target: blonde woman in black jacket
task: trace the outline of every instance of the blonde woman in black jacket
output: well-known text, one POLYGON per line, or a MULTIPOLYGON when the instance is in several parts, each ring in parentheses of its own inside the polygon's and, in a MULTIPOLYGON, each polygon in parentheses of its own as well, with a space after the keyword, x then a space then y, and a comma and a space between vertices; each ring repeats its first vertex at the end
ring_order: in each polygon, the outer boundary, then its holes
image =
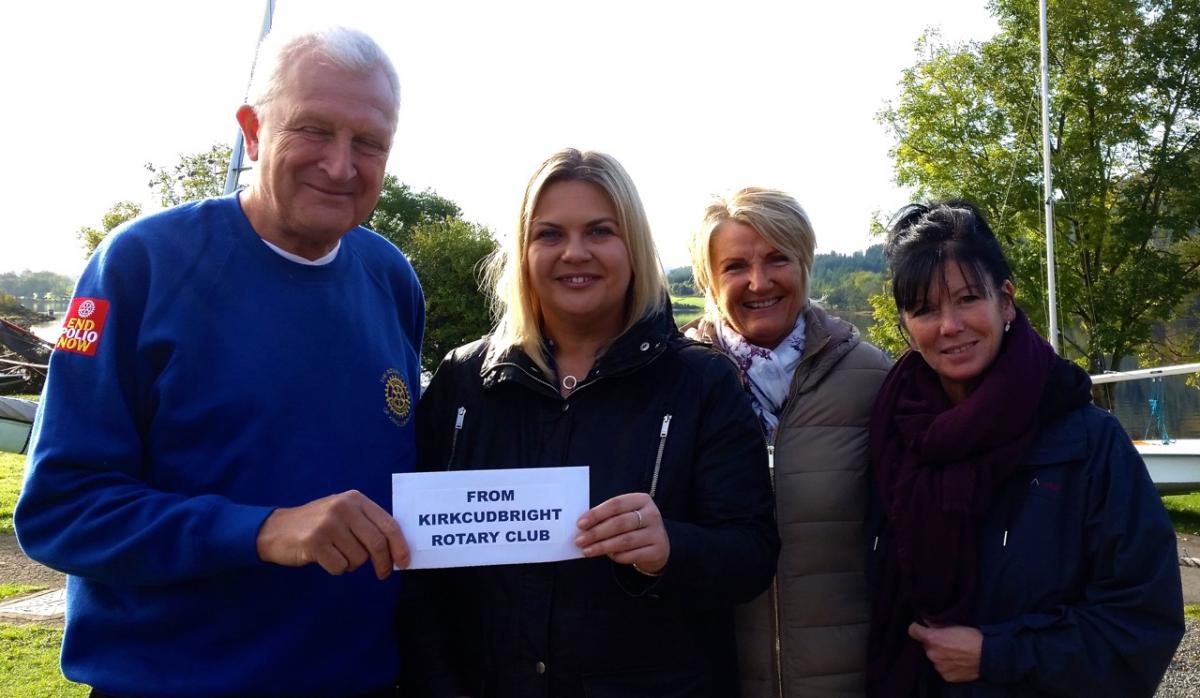
POLYGON ((661 270, 637 192, 619 162, 601 153, 563 150, 546 161, 530 181, 511 247, 494 268, 493 283, 500 323, 490 336, 451 352, 439 367, 418 409, 419 462, 425 470, 589 465, 593 509, 580 520, 579 544, 586 558, 555 563, 458 569, 423 576, 438 593, 429 604, 456 646, 429 660, 423 691, 428 695, 490 697, 567 696, 724 697, 736 695, 732 605, 756 597, 770 582, 778 549, 764 446, 751 408, 730 362, 711 349, 685 340, 674 327, 661 270))

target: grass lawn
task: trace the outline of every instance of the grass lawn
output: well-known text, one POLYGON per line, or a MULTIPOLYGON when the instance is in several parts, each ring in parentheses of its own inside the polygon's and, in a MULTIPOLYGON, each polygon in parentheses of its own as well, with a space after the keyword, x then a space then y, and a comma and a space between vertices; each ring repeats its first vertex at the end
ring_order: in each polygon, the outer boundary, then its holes
POLYGON ((40 591, 44 591, 48 587, 41 586, 17 584, 10 584, 0 583, 0 601, 13 597, 40 591))
POLYGON ((59 652, 62 639, 61 629, 35 625, 14 625, 0 624, 0 698, 26 698, 32 696, 43 698, 70 698, 87 696, 89 692, 89 687, 67 681, 59 671, 59 652))
POLYGON ((704 307, 704 298, 700 296, 676 296, 672 295, 671 299, 673 306, 673 314, 677 325, 682 326, 695 319, 702 314, 704 307), (681 310, 685 305, 689 309, 681 310))
POLYGON ((15 505, 22 484, 24 465, 26 456, 17 454, 5 453, 0 453, 0 534, 14 534, 12 518, 15 505))
MULTIPOLYGON (((4 452, 0 452, 0 534, 14 534, 12 521, 13 511, 23 481, 24 465, 26 456, 4 452)), ((6 396, 16 398, 38 401, 40 396, 36 395, 21 394, 6 396)))
POLYGON ((1182 533, 1193 535, 1200 535, 1200 493, 1191 493, 1191 494, 1164 496, 1162 500, 1175 529, 1182 533))

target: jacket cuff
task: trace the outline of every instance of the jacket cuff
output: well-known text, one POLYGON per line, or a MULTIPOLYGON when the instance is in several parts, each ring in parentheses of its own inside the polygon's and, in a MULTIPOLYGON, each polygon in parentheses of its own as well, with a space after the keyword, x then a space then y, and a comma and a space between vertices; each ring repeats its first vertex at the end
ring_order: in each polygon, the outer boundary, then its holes
POLYGON ((670 564, 663 570, 662 574, 655 576, 646 575, 636 570, 630 565, 625 565, 610 561, 613 567, 613 575, 619 587, 627 594, 634 597, 648 596, 657 596, 657 591, 667 575, 670 564))
POLYGON ((981 626, 980 631, 983 636, 980 664, 980 678, 990 683, 1002 684, 1013 683, 1018 680, 1018 670, 1016 664, 1016 645, 1014 636, 1015 626, 1010 623, 981 626))
POLYGON ((210 523, 203 542, 213 559, 224 559, 237 566, 248 566, 258 564, 264 564, 259 557, 257 547, 258 533, 267 518, 277 507, 233 504, 228 502, 214 506, 210 523))
POLYGON ((646 595, 659 596, 665 591, 669 593, 675 584, 675 580, 680 578, 681 572, 685 577, 689 558, 694 547, 686 529, 673 521, 664 519, 663 523, 670 547, 670 553, 667 564, 659 575, 655 576, 642 574, 629 565, 620 565, 614 562, 614 576, 621 589, 631 596, 637 597, 646 595))

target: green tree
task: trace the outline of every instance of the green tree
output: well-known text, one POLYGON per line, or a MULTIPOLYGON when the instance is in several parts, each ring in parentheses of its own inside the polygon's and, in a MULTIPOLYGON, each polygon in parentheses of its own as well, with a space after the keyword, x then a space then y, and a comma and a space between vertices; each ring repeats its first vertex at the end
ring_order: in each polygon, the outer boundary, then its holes
POLYGON ((137 217, 141 212, 141 205, 130 201, 122 201, 113 205, 101 218, 101 225, 99 229, 88 226, 81 227, 77 232, 77 236, 81 241, 85 249, 84 257, 89 258, 107 235, 114 229, 123 223, 137 217))
POLYGON ((384 180, 379 200, 366 225, 389 240, 403 251, 408 252, 409 240, 418 225, 458 218, 462 212, 458 205, 428 189, 421 192, 413 192, 409 186, 401 182, 393 175, 386 174, 384 180))
POLYGON ((908 343, 900 328, 899 316, 892 297, 890 287, 883 292, 870 296, 869 301, 872 311, 872 318, 874 323, 867 331, 868 339, 871 343, 882 349, 895 359, 908 349, 908 343))
POLYGON ((17 297, 31 297, 35 294, 42 299, 48 299, 65 296, 69 296, 73 289, 74 281, 69 277, 47 271, 36 272, 25 270, 19 273, 10 272, 0 273, 0 293, 7 293, 17 297))
POLYGON ((833 309, 850 310, 864 310, 871 309, 870 299, 872 295, 880 292, 884 285, 882 273, 869 271, 850 271, 837 278, 833 285, 827 285, 822 293, 813 292, 809 295, 824 297, 824 302, 833 309))
POLYGON ((497 243, 486 228, 457 218, 417 224, 407 237, 407 254, 420 280, 425 294, 427 314, 422 363, 426 370, 433 371, 448 351, 462 344, 475 340, 488 333, 492 324, 487 298, 480 288, 480 263, 496 249, 497 243))
MULTIPOLYGON (((1056 276, 1065 354, 1084 359, 1092 372, 1107 369, 1151 346, 1152 329, 1198 286, 1200 260, 1184 253, 1200 231, 1200 9, 1195 0, 1056 0, 1049 8, 1052 146, 1055 193, 1056 276)), ((1021 305, 1044 331, 1047 325, 1042 214, 1037 0, 992 0, 989 6, 999 23, 999 33, 983 43, 946 44, 930 33, 918 40, 919 61, 903 73, 900 98, 879 114, 896 138, 893 154, 898 183, 913 187, 921 197, 966 197, 985 209, 1012 265, 1021 305)))
POLYGON ((175 165, 163 166, 146 163, 145 168, 151 175, 148 186, 155 191, 163 208, 167 208, 186 202, 195 201, 222 195, 231 155, 231 147, 226 144, 214 144, 207 150, 189 154, 181 154, 175 165))
MULTIPOLYGON (((157 194, 160 204, 165 208, 188 202, 221 195, 231 155, 231 147, 224 144, 215 144, 208 149, 195 153, 181 155, 173 166, 160 166, 148 162, 144 167, 151 175, 148 185, 157 194)), ((85 249, 85 258, 90 257, 103 239, 115 228, 122 223, 141 214, 141 205, 130 201, 122 201, 113 205, 102 218, 100 229, 84 225, 76 232, 85 249)))

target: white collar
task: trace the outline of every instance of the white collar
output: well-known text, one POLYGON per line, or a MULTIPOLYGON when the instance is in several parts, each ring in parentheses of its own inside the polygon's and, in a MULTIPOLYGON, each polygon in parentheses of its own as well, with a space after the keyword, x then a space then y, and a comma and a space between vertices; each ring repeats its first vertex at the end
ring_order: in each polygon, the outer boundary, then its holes
POLYGON ((287 251, 276 245, 264 239, 260 238, 269 248, 284 258, 297 263, 310 266, 322 266, 331 263, 336 257, 340 249, 340 238, 331 251, 325 255, 315 260, 311 260, 287 251))

